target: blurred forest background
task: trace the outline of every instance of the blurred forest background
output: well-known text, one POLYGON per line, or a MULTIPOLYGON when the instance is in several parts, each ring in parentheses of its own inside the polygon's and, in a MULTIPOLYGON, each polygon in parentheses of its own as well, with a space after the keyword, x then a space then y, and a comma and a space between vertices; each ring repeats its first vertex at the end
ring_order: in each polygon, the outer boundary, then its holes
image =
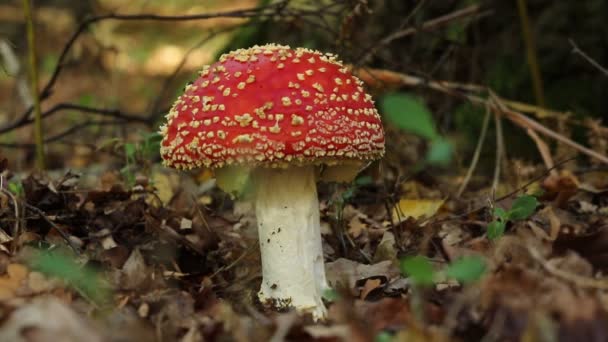
MULTIPOLYGON (((573 51, 572 42, 598 62, 608 60, 608 29, 602 15, 608 12, 608 4, 601 0, 577 2, 526 0, 527 16, 523 18, 515 1, 249 1, 245 0, 215 1, 40 1, 35 3, 35 23, 40 85, 41 89, 56 72, 58 59, 62 56, 60 73, 43 97, 42 108, 45 113, 59 104, 68 106, 53 113, 44 122, 50 168, 81 167, 91 159, 108 157, 94 151, 110 139, 138 140, 137 132, 151 132, 157 127, 163 114, 184 85, 202 65, 212 62, 221 53, 232 49, 271 42, 312 48, 337 53, 346 62, 359 66, 383 68, 415 75, 431 80, 444 80, 485 85, 504 98, 547 107, 563 114, 547 118, 547 123, 582 142, 586 139, 586 130, 579 124, 568 123, 601 118, 607 105, 608 78, 573 51), (190 14, 230 11, 258 6, 272 6, 261 13, 241 13, 238 18, 223 17, 200 20, 128 20, 112 19, 96 20, 85 27, 79 26, 83 20, 107 13, 133 14, 148 13, 164 16, 186 16, 190 14), (67 51, 61 50, 77 29, 83 30, 67 51), (533 54, 538 72, 535 82, 527 56, 533 54), (532 45, 527 45, 521 21, 526 20, 532 45), (96 110, 122 113, 119 117, 97 115, 96 110), (449 18, 450 14, 465 10, 464 15, 449 18)), ((15 169, 26 169, 33 164, 32 129, 24 124, 22 129, 8 129, 33 102, 28 77, 26 26, 20 1, 8 1, 1 4, 0 31, 3 47, 3 71, 0 75, 0 110, 1 144, 9 149, 15 169)), ((473 151, 483 120, 483 108, 476 108, 459 99, 418 87, 407 91, 422 98, 432 112, 440 130, 457 141, 457 160, 463 164, 473 151)), ((531 142, 524 132, 507 128, 515 139, 509 139, 508 154, 532 160, 539 155, 528 147, 531 142)), ((485 153, 494 153, 491 144, 486 144, 485 153)), ((383 95, 383 89, 375 89, 378 96, 383 95)))
POLYGON ((59 312, 56 325, 33 320, 41 335, 61 332, 67 340, 269 340, 273 340, 442 341, 452 340, 603 341, 608 339, 608 281, 604 279, 608 242, 608 2, 604 0, 561 1, 541 0, 111 0, 1 0, 0 15, 0 227, 0 341, 24 336, 23 318, 59 312), (160 165, 158 128, 175 99, 202 67, 230 50, 268 43, 307 47, 337 54, 364 82, 377 103, 385 125, 387 154, 352 185, 319 185, 328 277, 348 277, 348 286, 331 294, 330 324, 311 325, 306 319, 265 311, 250 299, 259 285, 260 273, 253 219, 227 195, 216 189, 207 169, 181 174, 160 165), (431 286, 421 279, 471 254, 476 256, 431 279, 431 286), (35 115, 39 103, 42 135, 37 143, 35 115), (44 293, 60 299, 41 305, 34 300, 44 293), (24 4, 32 2, 29 19, 24 4))

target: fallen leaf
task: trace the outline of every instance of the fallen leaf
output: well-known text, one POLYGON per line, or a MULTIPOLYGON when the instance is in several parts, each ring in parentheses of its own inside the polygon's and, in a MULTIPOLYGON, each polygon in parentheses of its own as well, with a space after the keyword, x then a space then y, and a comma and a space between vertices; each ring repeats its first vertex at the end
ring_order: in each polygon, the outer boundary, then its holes
POLYGON ((0 277, 0 300, 10 299, 10 298, 14 297, 17 290, 22 284, 23 280, 26 278, 29 271, 24 265, 14 263, 7 266, 6 274, 0 277))
POLYGON ((26 342, 47 341, 64 341, 68 342, 85 341, 93 342, 102 341, 102 337, 98 333, 88 322, 83 319, 84 315, 75 312, 69 307, 58 299, 53 297, 39 297, 34 299, 29 303, 17 309, 11 313, 7 320, 3 321, 0 337, 0 341, 26 342))
POLYGON ((123 287, 129 289, 133 289, 137 288, 145 282, 147 278, 148 274, 148 270, 143 257, 139 249, 134 249, 122 268, 122 273, 123 277, 121 282, 123 287))
POLYGON ((393 233, 387 230, 383 235, 381 240, 376 249, 374 255, 373 262, 380 262, 386 260, 392 261, 396 259, 397 255, 397 251, 395 247, 395 237, 393 233))
POLYGON ((402 222, 409 218, 417 219, 424 218, 429 218, 436 214, 436 213, 443 204, 445 200, 433 199, 401 199, 393 210, 392 216, 394 222, 402 222))
POLYGON ((348 286, 348 288, 352 290, 356 287, 357 280, 377 276, 384 276, 390 279, 400 274, 398 270, 391 261, 384 261, 370 265, 362 264, 355 261, 342 258, 326 264, 326 269, 328 281, 332 287, 339 285, 348 286))
POLYGON ((377 278, 371 278, 366 280, 362 290, 361 289, 360 299, 365 300, 369 294, 371 292, 380 286, 382 283, 381 279, 377 278))
POLYGON ((361 218, 357 216, 355 216, 349 221, 348 226, 348 234, 352 236, 354 239, 358 238, 366 227, 366 224, 362 222, 361 218))

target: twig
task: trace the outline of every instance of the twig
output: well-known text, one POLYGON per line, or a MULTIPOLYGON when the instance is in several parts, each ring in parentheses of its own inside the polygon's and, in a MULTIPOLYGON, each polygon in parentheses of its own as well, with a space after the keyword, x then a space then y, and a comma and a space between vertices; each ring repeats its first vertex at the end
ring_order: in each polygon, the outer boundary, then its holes
MULTIPOLYGON (((91 25, 98 22, 109 20, 134 21, 143 20, 167 22, 178 21, 183 21, 204 20, 214 18, 245 18, 257 16, 270 17, 278 13, 285 5, 285 1, 280 1, 267 6, 230 11, 185 15, 175 15, 167 16, 152 14, 131 14, 127 15, 121 14, 108 14, 91 17, 83 21, 67 41, 59 55, 57 63, 50 78, 40 93, 39 97, 41 102, 51 95, 51 91, 64 67, 69 53, 77 40, 80 36, 91 25)), ((26 121, 28 117, 33 110, 33 107, 29 107, 20 116, 16 121, 21 122, 26 121)), ((14 127, 7 129, 10 125, 0 128, 0 133, 8 131, 14 127)))
POLYGON ((25 203, 25 207, 30 210, 34 211, 36 213, 56 230, 72 249, 75 253, 80 254, 80 252, 77 247, 72 241, 64 230, 56 224, 50 219, 49 219, 43 211, 36 207, 27 203, 25 203))
MULTIPOLYGON (((149 118, 142 115, 126 113, 118 109, 107 109, 91 107, 70 103, 59 103, 42 113, 42 118, 47 118, 58 112, 65 110, 73 110, 94 115, 105 117, 109 117, 126 121, 142 123, 148 125, 152 124, 149 118)), ((20 120, 12 123, 4 127, 0 128, 0 134, 5 133, 32 123, 34 121, 26 116, 20 120)), ((163 109, 157 113, 166 113, 169 109, 163 109)), ((153 117, 158 114, 154 112, 151 116, 153 117)))
POLYGON ((419 27, 412 27, 395 32, 381 40, 376 44, 367 49, 359 59, 359 65, 365 64, 371 56, 375 54, 380 48, 389 44, 398 39, 412 35, 420 31, 427 31, 432 30, 450 23, 454 21, 472 16, 476 19, 482 18, 491 14, 492 10, 481 11, 482 7, 479 5, 472 5, 467 7, 425 22, 419 27))
POLYGON ((580 152, 598 160, 604 163, 608 164, 608 157, 579 144, 568 138, 542 125, 536 121, 520 113, 510 110, 504 113, 513 122, 522 127, 530 128, 542 134, 552 138, 569 146, 579 151, 580 152))
POLYGON ((218 274, 229 270, 235 266, 246 256, 254 250, 251 246, 250 248, 246 249, 242 254, 229 264, 221 267, 214 272, 214 273, 209 276, 210 279, 214 278, 218 274))
MULTIPOLYGON (((78 133, 82 129, 91 126, 100 126, 117 125, 124 124, 127 122, 119 120, 115 120, 97 121, 90 120, 75 125, 70 127, 64 131, 53 136, 46 138, 44 142, 49 143, 54 142, 73 134, 78 133)), ((0 143, 0 147, 9 148, 31 148, 35 147, 35 144, 29 143, 0 143)))
MULTIPOLYGON (((211 32, 206 36, 189 49, 184 55, 180 62, 170 75, 165 79, 157 96, 155 96, 155 101, 151 105, 148 112, 153 113, 159 113, 158 109, 164 98, 167 92, 170 87, 171 83, 176 77, 186 63, 189 57, 195 50, 215 37, 219 34, 223 33, 228 32, 233 29, 232 27, 225 29, 211 32)), ((157 119, 155 117, 149 121, 153 122, 157 119)))
POLYGON ((467 173, 457 193, 456 197, 460 197, 464 191, 468 184, 470 180, 477 165, 489 125, 490 113, 490 109, 487 105, 480 134, 474 153, 471 163, 467 171, 467 173))
POLYGON ((33 98, 34 122, 34 136, 36 148, 36 163, 39 170, 45 170, 45 164, 44 141, 42 124, 41 101, 38 91, 38 71, 36 49, 34 24, 30 0, 22 0, 27 30, 27 36, 29 52, 28 51, 30 74, 30 87, 32 90, 33 98))
POLYGON ((589 63, 604 74, 604 75, 608 76, 608 69, 604 67, 579 48, 577 44, 571 39, 569 39, 569 41, 573 48, 572 53, 578 54, 582 57, 589 63))
MULTIPOLYGON (((496 103, 479 95, 484 90, 490 93, 491 89, 477 85, 471 84, 461 84, 453 82, 443 81, 430 81, 416 76, 399 73, 391 71, 374 69, 367 69, 365 74, 359 73, 366 82, 370 80, 373 85, 377 83, 375 79, 372 75, 377 75, 377 78, 383 80, 387 79, 391 82, 400 82, 401 85, 408 86, 421 86, 441 92, 450 95, 466 99, 475 105, 482 106, 489 105, 493 111, 502 111, 496 103)), ((563 143, 588 156, 596 159, 604 163, 608 164, 608 157, 579 144, 572 140, 546 127, 534 120, 512 109, 507 107, 501 114, 515 124, 525 129, 529 128, 537 132, 563 143)), ((496 95, 494 97, 503 103, 507 103, 496 95)))
POLYGON ((493 178, 491 190, 492 199, 494 199, 496 195, 499 182, 500 178, 500 172, 502 159, 504 151, 504 139, 502 125, 501 117, 498 111, 494 111, 494 119, 496 131, 496 148, 495 165, 493 178))
MULTIPOLYGON (((547 176, 552 170, 556 169, 569 162, 576 160, 576 157, 571 157, 558 162, 557 162, 552 169, 546 170, 546 172, 532 179, 523 185, 512 191, 496 199, 492 202, 496 203, 500 202, 524 190, 531 185, 539 181, 547 176)), ((479 212, 489 207, 488 205, 484 205, 475 209, 444 219, 440 219, 434 222, 439 223, 461 218, 466 217, 479 212)))
MULTIPOLYGON (((557 170, 553 169, 554 163, 550 153, 550 150, 548 146, 538 135, 535 131, 529 128, 525 128, 526 133, 528 134, 535 143, 548 170, 552 170, 549 172, 553 175, 557 175, 557 170)), ((490 91, 490 95, 492 100, 500 109, 502 113, 508 110, 507 106, 503 102, 494 92, 490 91)))

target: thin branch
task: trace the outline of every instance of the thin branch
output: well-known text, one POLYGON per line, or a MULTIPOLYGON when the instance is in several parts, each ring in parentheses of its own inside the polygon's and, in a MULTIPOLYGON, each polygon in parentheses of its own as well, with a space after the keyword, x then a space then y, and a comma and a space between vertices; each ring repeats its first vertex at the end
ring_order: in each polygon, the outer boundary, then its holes
POLYGON ((55 229, 73 250, 75 253, 80 254, 78 247, 74 244, 65 231, 49 218, 46 215, 42 210, 34 206, 27 203, 25 203, 25 207, 30 210, 35 212, 55 229))
MULTIPOLYGON (((557 175, 557 170, 553 170, 554 163, 553 159, 551 155, 549 147, 535 131, 529 128, 524 129, 528 135, 534 141, 545 164, 548 170, 552 170, 549 172, 553 175, 557 175)), ((501 111, 503 113, 508 110, 507 106, 501 100, 494 92, 490 91, 490 95, 493 103, 496 104, 501 111)))
MULTIPOLYGON (((56 135, 46 138, 44 142, 49 143, 57 141, 71 135, 79 132, 80 130, 90 126, 100 126, 119 125, 127 123, 123 120, 115 120, 97 121, 89 120, 82 123, 77 124, 56 135)), ((0 143, 0 147, 9 148, 32 148, 36 146, 31 143, 0 143)))
POLYGON ((589 63, 604 74, 604 75, 608 76, 608 69, 604 67, 586 53, 580 49, 576 43, 571 39, 569 39, 569 41, 573 48, 572 53, 578 54, 582 57, 589 63))
POLYGON ((494 111, 494 119, 496 131, 496 148, 495 165, 493 178, 491 190, 492 199, 494 199, 496 195, 499 182, 500 178, 500 174, 501 164, 503 156, 504 150, 504 139, 502 125, 502 119, 498 111, 494 111))
POLYGON ((495 94, 495 99, 489 100, 481 96, 481 92, 491 92, 490 88, 472 84, 462 84, 446 81, 433 81, 414 76, 381 69, 367 69, 365 74, 359 72, 358 74, 364 82, 371 82, 372 86, 378 84, 376 78, 381 80, 390 84, 399 84, 402 86, 421 86, 450 95, 462 98, 468 100, 474 105, 483 106, 489 105, 492 110, 502 112, 505 118, 522 128, 527 129, 529 128, 535 131, 567 145, 590 157, 594 158, 604 163, 608 164, 608 156, 605 156, 570 139, 544 126, 538 122, 512 109, 507 105, 502 111, 495 101, 505 104, 508 104, 495 94))
POLYGON ((479 5, 472 5, 467 7, 425 22, 419 27, 412 27, 395 32, 384 38, 369 48, 364 53, 359 59, 360 60, 359 65, 366 63, 371 56, 376 54, 377 51, 396 40, 415 34, 420 31, 429 31, 448 24, 454 21, 469 17, 473 17, 475 19, 483 18, 493 13, 492 10, 481 11, 482 7, 479 5))
MULTIPOLYGON (((225 33, 230 31, 235 28, 229 27, 229 28, 211 32, 205 37, 198 42, 187 51, 184 55, 180 62, 170 75, 165 79, 157 96, 155 96, 155 100, 150 107, 148 112, 153 113, 163 113, 158 111, 158 109, 170 87, 172 81, 176 78, 178 74, 186 63, 190 55, 197 49, 221 33, 225 33)), ((151 115, 148 121, 152 124, 156 119, 156 115, 151 115)))
POLYGON ((490 110, 489 106, 486 106, 486 110, 483 121, 482 128, 480 134, 474 153, 472 160, 464 180, 459 189, 457 193, 456 197, 460 197, 464 191, 470 180, 477 165, 489 125, 490 114, 490 110))
MULTIPOLYGON (((40 93, 40 101, 47 99, 52 93, 52 89, 64 67, 69 53, 80 35, 85 32, 88 27, 93 24, 102 21, 111 20, 132 21, 143 20, 167 22, 178 21, 187 21, 202 20, 216 18, 246 18, 258 16, 263 17, 270 17, 280 13, 288 1, 281 1, 267 6, 230 11, 185 15, 175 15, 167 16, 152 14, 132 14, 128 15, 120 14, 109 14, 91 17, 82 22, 68 40, 64 46, 60 54, 56 65, 50 78, 40 93)), ((20 127, 23 122, 29 123, 28 118, 34 108, 30 107, 24 111, 16 121, 0 128, 0 133, 4 133, 16 127, 20 127)))
MULTIPOLYGON (((45 118, 49 117, 58 112, 68 110, 72 110, 99 116, 115 118, 131 122, 136 122, 149 125, 151 124, 150 119, 141 115, 126 113, 118 109, 108 109, 98 108, 69 103, 59 103, 42 113, 41 117, 45 118)), ((0 134, 25 126, 33 122, 33 119, 26 117, 21 120, 0 128, 0 134)), ((168 110, 164 110, 163 113, 168 110)))

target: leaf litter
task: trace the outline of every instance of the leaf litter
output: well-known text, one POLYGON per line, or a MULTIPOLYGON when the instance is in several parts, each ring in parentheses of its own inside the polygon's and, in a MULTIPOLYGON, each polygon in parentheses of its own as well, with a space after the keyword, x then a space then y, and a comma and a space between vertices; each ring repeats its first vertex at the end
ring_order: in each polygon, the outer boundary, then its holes
POLYGON ((55 178, 35 176, 9 179, 0 195, 1 242, 0 263, 0 337, 4 340, 43 340, 49 336, 60 336, 69 342, 87 336, 89 340, 174 340, 189 341, 218 340, 257 341, 262 340, 445 341, 490 338, 501 340, 544 339, 601 341, 607 338, 604 328, 608 319, 608 281, 602 277, 608 267, 608 196, 606 179, 569 174, 548 175, 540 184, 540 195, 515 194, 496 203, 484 204, 474 190, 461 198, 450 197, 450 186, 439 192, 430 190, 429 179, 417 178, 401 185, 396 197, 386 198, 384 180, 368 181, 347 190, 338 203, 327 185, 320 186, 327 275, 334 292, 325 296, 329 307, 329 321, 313 324, 310 318, 290 312, 277 313, 264 308, 254 299, 261 277, 254 219, 247 201, 237 202, 208 184, 209 176, 179 176, 156 169, 149 181, 140 179, 130 187, 119 174, 108 172, 92 183, 70 172, 55 178), (488 240, 492 221, 503 223, 502 233, 488 240), (53 312, 54 322, 40 318, 53 312))

